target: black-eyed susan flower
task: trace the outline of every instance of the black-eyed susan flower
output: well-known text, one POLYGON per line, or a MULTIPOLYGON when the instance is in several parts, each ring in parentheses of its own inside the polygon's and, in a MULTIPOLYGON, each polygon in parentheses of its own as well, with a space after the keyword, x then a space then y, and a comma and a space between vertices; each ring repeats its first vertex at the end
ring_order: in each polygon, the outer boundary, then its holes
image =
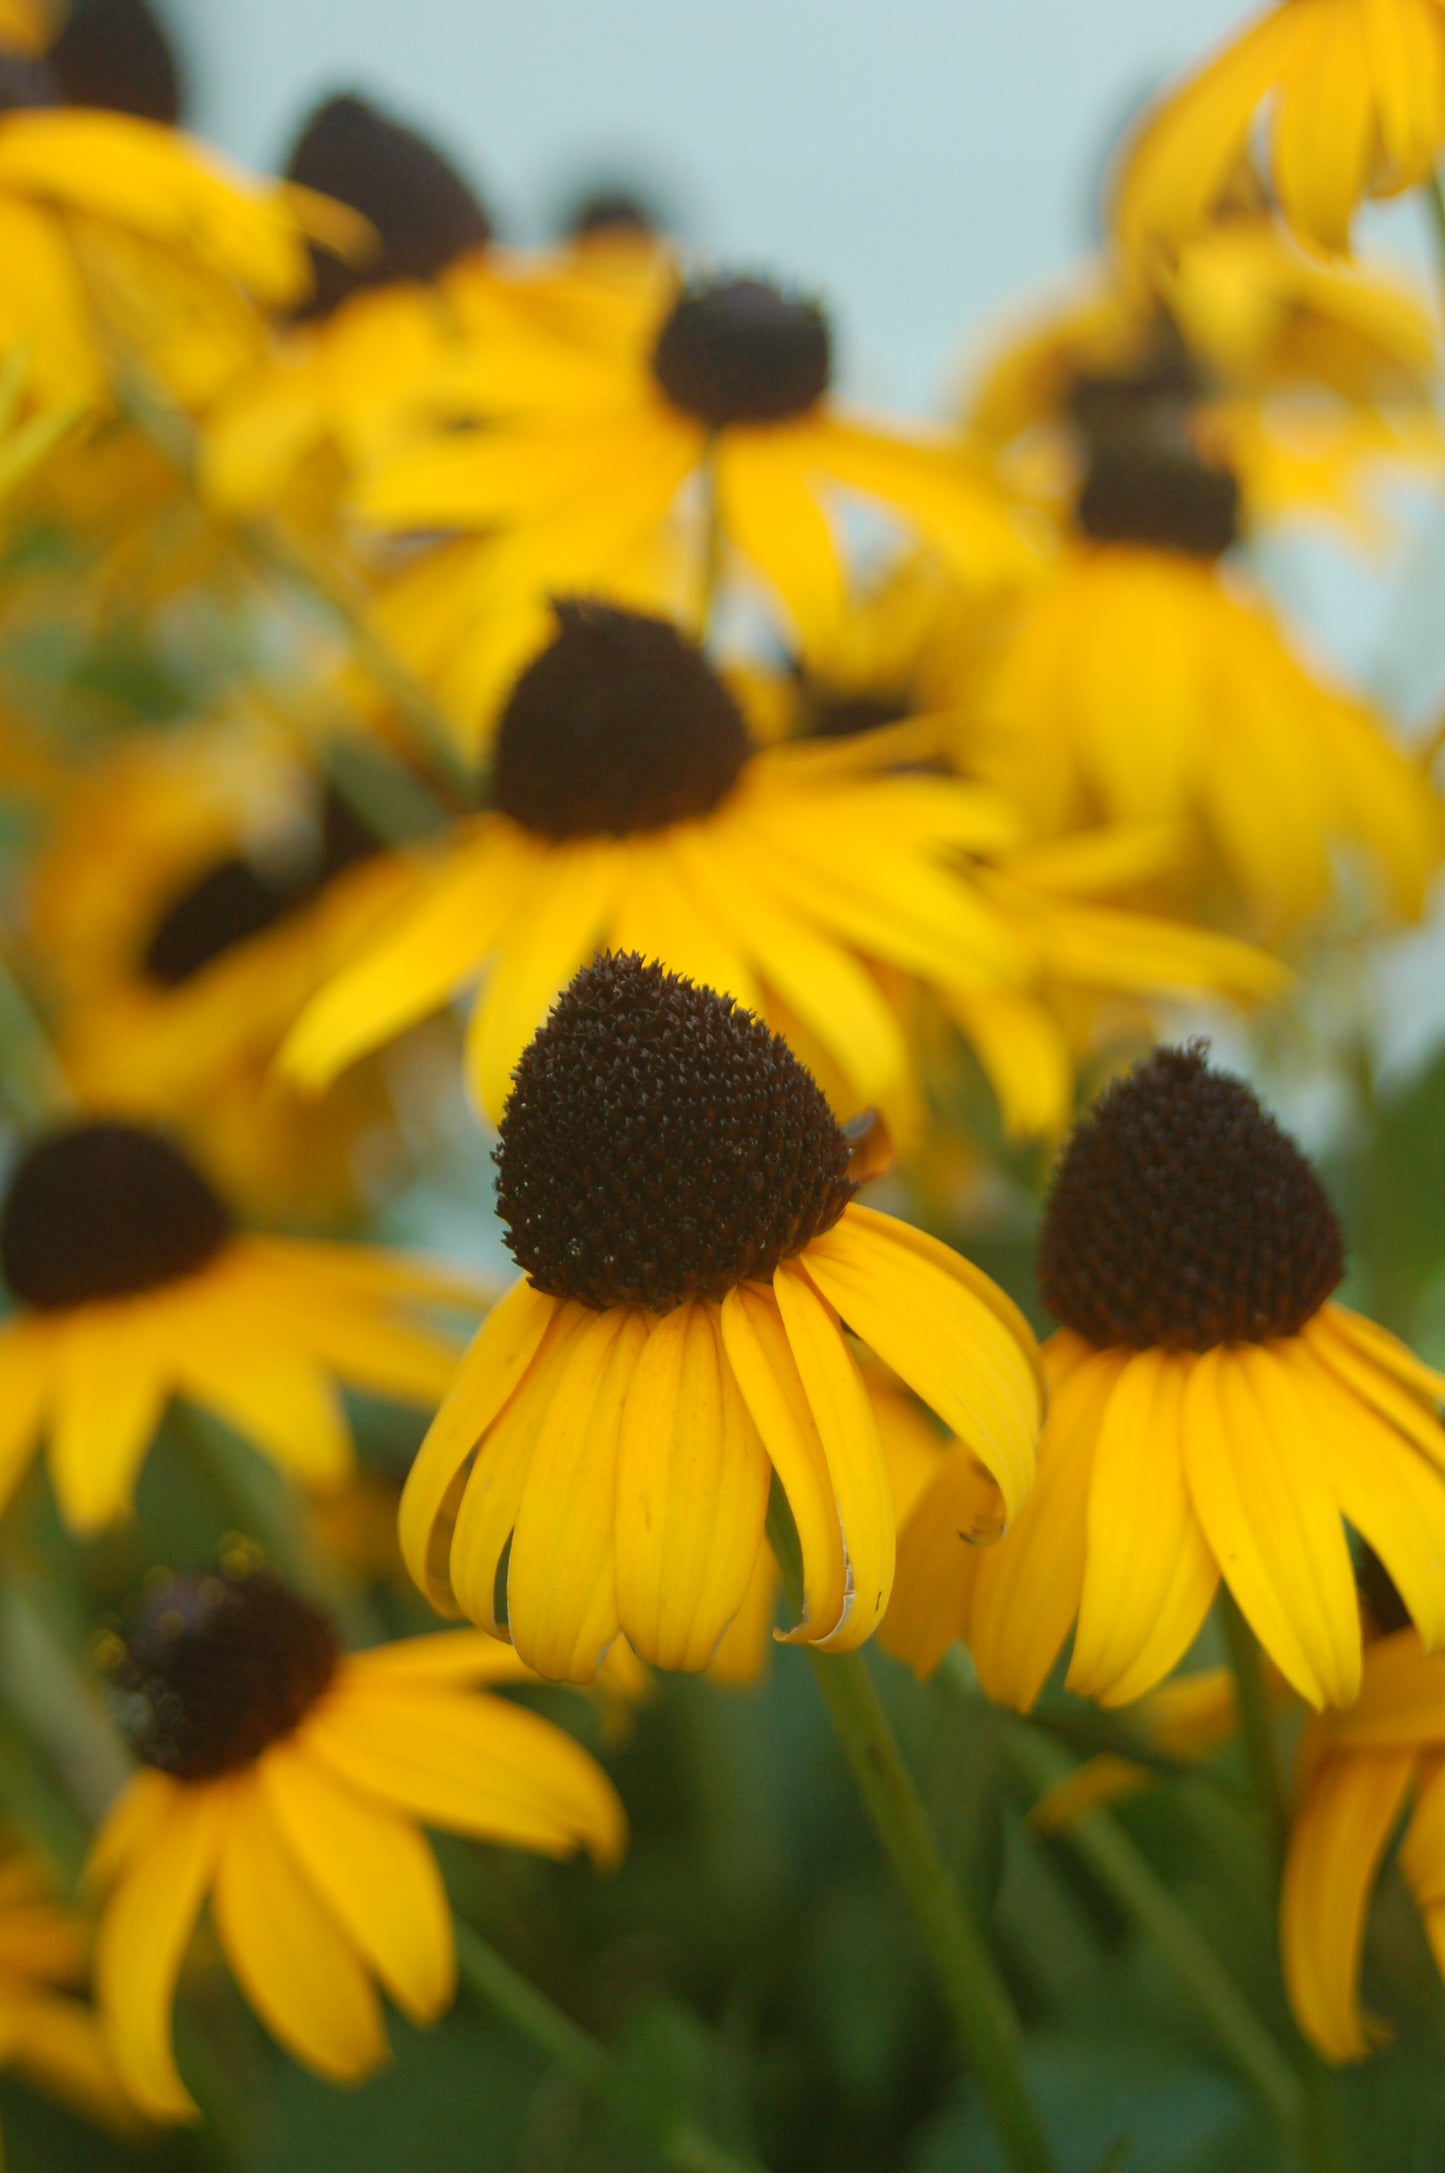
POLYGON ((985 1554, 960 1547, 950 1522, 950 1489, 962 1481, 943 1469, 901 1533, 898 1597, 886 1640, 925 1670, 963 1630, 989 1694, 1027 1709, 1074 1625, 1069 1687, 1113 1706, 1146 1694, 1193 1643, 1222 1578, 1280 1673, 1313 1705, 1348 1704, 1360 1687, 1361 1631, 1346 1525, 1380 1554, 1428 1645, 1445 1642, 1445 1382, 1386 1332, 1330 1299, 1345 1267, 1339 1223, 1311 1166, 1241 1080, 1210 1070, 1200 1049, 1162 1049, 1109 1089, 1066 1146, 1051 1192, 1039 1254, 1043 1300, 1062 1326, 1044 1348, 1052 1397, 1034 1497, 1012 1534, 985 1554))
POLYGON ((1371 1892, 1404 1815, 1410 1813, 1399 1849, 1399 1867, 1421 1913, 1437 1964, 1445 1976, 1445 1656, 1425 1652, 1417 1632, 1405 1626, 1367 1646, 1358 1698, 1348 1709, 1319 1716, 1306 1733, 1300 1752, 1300 1795, 1289 1838, 1281 1904, 1281 1950, 1290 2002, 1302 2032, 1326 2059, 1343 2063, 1362 2059, 1389 2035, 1388 2027, 1361 2013, 1359 1983, 1371 1892))
POLYGON ((1268 182, 1284 217, 1300 239, 1323 251, 1347 251, 1353 218, 1365 198, 1395 195, 1428 179, 1445 143, 1445 13, 1437 0, 1276 0, 1162 102, 1146 121, 1125 157, 1115 208, 1118 231, 1129 250, 1173 245, 1202 226, 1233 190, 1262 117, 1268 182))
POLYGON ((90 1975, 91 1926, 60 1905, 49 1869, 31 1850, 8 1841, 0 1849, 0 2067, 103 2124, 123 2128, 135 2125, 135 2112, 124 2092, 92 2007, 81 1997, 90 1975))
POLYGON ((0 1326, 0 1495, 9 1496, 44 1437, 57 1501, 72 1529, 92 1533, 125 1513, 140 1464, 173 1396, 209 1409, 284 1469, 317 1488, 337 1484, 350 1473, 352 1450, 339 1384, 425 1407, 440 1398, 454 1366, 454 1350, 418 1318, 427 1305, 474 1306, 479 1294, 462 1279, 376 1250, 240 1233, 211 1185, 173 1142, 157 1131, 91 1119, 42 1135, 22 1151, 0 1210, 0 1271, 17 1308, 0 1326))
POLYGON ((756 1571, 773 1474, 786 1490, 804 1561, 804 1621, 789 1635, 839 1651, 859 1646, 879 1622, 893 1580, 894 1514, 876 1417, 841 1325, 845 1323, 974 1449, 993 1479, 1000 1524, 1018 1512, 1031 1481, 1040 1392, 1026 1323, 990 1281, 934 1239, 857 1204, 850 1143, 788 1045, 726 997, 630 956, 605 955, 577 976, 520 1059, 497 1147, 498 1204, 510 1248, 524 1272, 473 1345, 410 1474, 401 1514, 402 1547, 414 1577, 437 1602, 512 1640, 523 1659, 545 1676, 588 1681, 620 1633, 643 1659, 664 1668, 704 1669, 745 1600, 756 1571))
POLYGON ((204 1903, 238 1984, 272 2033, 297 2059, 333 2081, 355 2081, 382 2064, 388 2049, 377 1983, 415 2023, 433 2022, 453 1997, 456 1955, 447 1898, 423 1824, 560 1858, 587 1848, 600 1865, 616 1862, 625 1840, 623 1809, 600 1767, 561 1729, 487 1691, 525 1675, 506 1648, 473 1633, 443 1633, 346 1655, 324 1616, 265 1570, 168 1579, 149 1593, 140 1622, 113 1660, 118 1713, 144 1768, 117 1799, 94 1843, 90 1876, 107 1894, 96 1940, 96 1990, 116 2064, 135 2101, 153 2120, 186 2120, 197 2112, 171 2051, 171 2009, 184 1954, 204 1903))
POLYGON ((48 1012, 62 1072, 81 1106, 166 1121, 194 1147, 230 1196, 261 1214, 325 1219, 346 1210, 396 1162, 393 1123, 398 1107, 419 1108, 416 1067, 362 1066, 320 1101, 292 1092, 274 1073, 274 1057, 301 1008, 375 928, 407 886, 405 871, 376 851, 376 840, 283 733, 244 715, 102 750, 87 767, 70 771, 50 831, 29 870, 24 963, 48 1012))
MULTIPOLYGON (((376 942, 307 1008, 286 1048, 291 1074, 313 1086, 483 974, 469 1029, 468 1067, 478 1102, 498 1117, 516 1060, 558 992, 598 946, 634 950, 732 995, 820 1053, 843 1107, 876 1104, 904 1117, 910 1067, 904 1028, 875 968, 942 990, 1023 1123, 1057 1102, 1059 1050, 1051 1041, 1039 1056, 1046 1078, 1028 1069, 1047 1037, 1036 1032, 1003 1049, 1049 969, 1042 961, 1070 917, 1066 891, 1029 890, 1021 863, 1012 889, 987 886, 968 858, 1001 850, 1017 833, 1011 813, 991 796, 947 776, 890 771, 891 744, 869 738, 751 752, 744 714, 727 683, 672 623, 594 602, 558 604, 556 637, 518 679, 499 725, 490 788, 492 811, 465 823, 376 942)), ((1254 952, 1155 923, 1157 987, 1200 986, 1255 996, 1278 986, 1278 969, 1254 952)), ((1104 986, 1137 986, 1126 926, 1093 952, 1104 986)))
POLYGON ((1265 603, 1226 557, 1241 538, 1239 483, 1229 467, 1155 435, 1099 434, 1074 511, 1076 532, 1048 577, 1024 595, 957 733, 960 765, 997 786, 1048 834, 1104 821, 1177 821, 1194 836, 1197 882, 1224 887, 1256 926, 1274 933, 1319 911, 1332 894, 1335 853, 1351 854, 1395 913, 1418 916, 1441 853, 1441 813, 1424 771, 1395 746, 1382 719, 1363 701, 1318 678, 1296 653, 1265 603))
POLYGON ((504 529, 500 560, 538 590, 606 582, 616 560, 665 527, 688 480, 708 477, 718 531, 776 596, 805 652, 828 640, 845 605, 847 580, 833 511, 840 493, 872 502, 931 543, 968 581, 991 580, 1027 558, 1015 514, 984 473, 944 437, 911 436, 849 415, 831 396, 834 336, 818 301, 756 277, 686 277, 649 258, 642 277, 612 283, 585 337, 541 337, 479 346, 456 400, 468 397, 484 428, 444 434, 397 453, 361 491, 358 509, 384 528, 504 529))

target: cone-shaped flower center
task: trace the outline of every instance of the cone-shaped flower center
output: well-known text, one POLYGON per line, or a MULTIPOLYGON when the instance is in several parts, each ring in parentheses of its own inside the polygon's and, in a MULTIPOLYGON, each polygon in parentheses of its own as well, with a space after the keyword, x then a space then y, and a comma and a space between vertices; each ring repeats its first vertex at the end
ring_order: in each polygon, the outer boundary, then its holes
POLYGON ((652 356, 653 375, 669 403, 713 430, 739 424, 777 423, 804 415, 824 397, 831 379, 831 334, 827 317, 819 303, 787 293, 766 280, 742 279, 696 281, 685 287, 662 326, 652 356))
POLYGON ((378 252, 359 265, 313 250, 314 292, 299 315, 313 318, 327 315, 357 291, 399 280, 431 280, 461 257, 488 244, 493 230, 488 214, 460 173, 424 137, 394 122, 359 97, 342 94, 323 103, 308 120, 287 161, 286 178, 344 202, 367 217, 381 239, 378 252))
POLYGON ((578 974, 519 1060, 496 1151, 498 1206, 515 1259, 539 1289, 599 1309, 634 1302, 662 1314, 694 1295, 719 1298, 744 1280, 767 1281, 779 1264, 837 1221, 853 1192, 849 1146, 820 1089, 781 1038, 730 999, 630 955, 606 954, 578 974))
POLYGON ((14 1297, 35 1310, 56 1310, 149 1291, 201 1269, 217 1254, 231 1233, 230 1217, 211 1187, 176 1145, 158 1133, 122 1122, 85 1122, 41 1137, 25 1151, 15 1169, 0 1217, 0 1269, 14 1297))
POLYGON ((1309 1162, 1241 1080, 1209 1070, 1202 1048, 1160 1049, 1107 1091, 1075 1130, 1060 1159, 1044 1220, 1039 1263, 1043 1300, 1055 1317, 1097 1346, 1201 1350, 1234 1341, 1260 1342, 1296 1333, 1335 1289, 1345 1269, 1341 1230, 1329 1201, 1309 1162))
POLYGON ((161 124, 176 125, 184 102, 174 54, 146 0, 81 0, 69 13, 46 58, 59 82, 64 101, 71 105, 122 112, 161 124))
POLYGON ((1074 515, 1080 531, 1096 542, 1134 544, 1204 559, 1218 558, 1240 540, 1240 492, 1236 478, 1227 468, 1205 463, 1186 449, 1138 440, 1103 438, 1094 444, 1074 515))
POLYGON ((331 878, 377 853, 378 841, 338 794, 330 792, 324 805, 319 849, 301 867, 269 875, 238 854, 213 864, 169 903, 151 931, 140 961, 145 976, 161 987, 177 988, 236 946, 268 930, 313 901, 331 878))
POLYGON ((749 752, 746 724, 734 697, 695 643, 668 621, 588 601, 556 602, 557 635, 517 680, 502 715, 495 746, 491 791, 494 807, 525 827, 553 839, 646 832, 710 813, 735 786, 749 752))
POLYGON ((254 1762, 273 1743, 293 1731, 332 1682, 340 1655, 329 1621, 267 1570, 169 1577, 147 1595, 139 1620, 111 1669, 112 1688, 120 1722, 137 1758, 184 1781, 201 1782, 254 1762))

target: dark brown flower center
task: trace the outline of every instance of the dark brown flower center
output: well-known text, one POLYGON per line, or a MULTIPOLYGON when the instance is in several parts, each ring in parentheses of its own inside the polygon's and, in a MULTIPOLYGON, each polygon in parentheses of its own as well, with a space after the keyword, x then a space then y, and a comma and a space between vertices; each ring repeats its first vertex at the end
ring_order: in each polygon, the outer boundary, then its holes
POLYGON ((150 1290, 202 1269, 226 1243, 232 1228, 228 1213, 206 1180, 173 1142, 160 1133, 123 1123, 95 1121, 52 1132, 29 1145, 15 1168, 0 1216, 0 1269, 14 1297, 37 1310, 60 1310, 150 1290))
POLYGON ((1056 1318, 1098 1346, 1203 1350, 1228 1342, 1260 1342, 1295 1334, 1321 1307, 1344 1274, 1343 1238, 1335 1213, 1311 1165, 1241 1079, 1209 1070, 1202 1047, 1160 1049, 1109 1088, 1072 1134, 1058 1165, 1044 1220, 1038 1265, 1044 1302, 1056 1318))
POLYGON ((662 222, 642 197, 624 186, 604 186, 588 191, 569 208, 561 223, 562 236, 569 240, 585 240, 602 237, 647 239, 661 232, 662 222))
POLYGON ((61 103, 60 88, 53 74, 44 62, 17 52, 0 52, 0 114, 51 107, 61 103))
POLYGON ((121 1725, 138 1759, 185 1782, 202 1782, 254 1763, 272 1743, 294 1731, 332 1682, 340 1656, 329 1620, 270 1573, 260 1570, 170 1577, 146 1595, 141 1615, 111 1670, 111 1691, 121 1725))
POLYGON ((512 1254, 537 1288, 600 1309, 631 1302, 663 1314, 694 1295, 718 1298, 744 1280, 768 1281, 779 1263, 836 1222, 854 1191, 849 1144, 816 1083, 780 1037, 730 999, 630 955, 605 954, 576 977, 519 1060, 496 1151, 499 1208, 512 1254))
POLYGON ((340 95, 319 106, 304 126, 286 165, 287 178, 346 203, 371 222, 381 247, 363 263, 351 263, 313 248, 314 291, 299 316, 323 318, 358 291, 403 280, 427 281, 490 241, 493 227, 485 208, 453 165, 423 136, 391 120, 357 95, 340 95))
POLYGON ((174 54, 161 27, 145 0, 76 0, 47 55, 47 63, 57 78, 65 104, 116 111, 167 125, 179 123, 183 105, 182 85, 174 54))
POLYGON ((832 352, 829 322, 819 303, 790 294, 762 279, 697 280, 684 288, 660 330, 652 356, 653 375, 669 403, 713 430, 737 424, 777 423, 803 416, 823 398, 831 381, 832 352))
POLYGON ((1225 467, 1204 462, 1186 448, 1137 440, 1101 438, 1091 448, 1086 476, 1074 511, 1078 528, 1086 536, 1099 543, 1131 544, 1208 560, 1227 553, 1240 539, 1240 491, 1236 477, 1225 467))
POLYGON ((490 798, 496 808, 527 828, 552 839, 644 833, 712 812, 735 786, 749 752, 746 726, 737 701, 696 644, 669 621, 589 601, 556 601, 557 635, 517 680, 503 712, 495 746, 490 798))

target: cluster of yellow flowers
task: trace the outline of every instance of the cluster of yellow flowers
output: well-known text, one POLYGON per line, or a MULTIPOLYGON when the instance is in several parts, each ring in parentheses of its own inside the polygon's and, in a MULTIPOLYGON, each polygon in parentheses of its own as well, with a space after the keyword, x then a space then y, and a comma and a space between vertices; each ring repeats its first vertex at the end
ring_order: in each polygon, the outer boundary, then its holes
MULTIPOLYGON (((1120 158, 1101 257, 1018 329, 939 428, 856 413, 837 393, 831 320, 807 290, 695 260, 626 199, 600 198, 545 255, 503 249, 469 186, 430 144, 353 96, 319 107, 274 184, 230 171, 181 131, 172 63, 137 0, 89 0, 65 19, 15 0, 0 12, 0 651, 42 635, 74 660, 123 635, 207 692, 130 708, 82 672, 7 681, 0 779, 21 845, 8 848, 0 1027, 13 1154, 0 1220, 0 1490, 15 1521, 35 1514, 37 1449, 76 1544, 125 1522, 150 1448, 182 1407, 201 1460, 216 1424, 281 1469, 293 1538, 158 1580, 100 1652, 134 1771, 92 1845, 97 2018, 65 1989, 84 1978, 83 1937, 23 1848, 0 1866, 0 2052, 113 2119, 193 2117, 170 2037, 179 1972, 204 1904, 236 1981, 281 2045, 328 2078, 357 2079, 386 2057, 379 1987, 414 2021, 435 2019, 456 1985, 453 1915, 423 1825, 548 1854, 619 1858, 626 1820, 611 1781, 569 1733, 503 1692, 549 1680, 634 1699, 652 1668, 755 1681, 774 1637, 813 1648, 826 1686, 870 1638, 925 1676, 965 1648, 986 1696, 1028 1713, 1070 1646, 1065 1688, 1151 1728, 1210 1618, 1224 1623, 1244 1693, 1211 1673, 1177 1742, 1198 1752, 1246 1721, 1269 1762, 1275 1709, 1310 1708, 1286 1815, 1280 1951, 1300 2031, 1332 2061, 1366 2053, 1357 1983, 1368 1894, 1409 1800, 1402 1864, 1445 1970, 1445 1378, 1337 1297, 1345 1243, 1319 1176, 1245 1083, 1211 1063, 1193 1028, 1266 1009, 1282 1033, 1319 963, 1423 916, 1445 852, 1445 802, 1375 705, 1306 652, 1249 568, 1250 542, 1301 518, 1374 549, 1391 480, 1442 481, 1438 312, 1347 252, 1363 197, 1429 187, 1445 141, 1445 9, 1438 0, 1282 0, 1150 114, 1120 158), (434 1413, 398 1505, 404 1569, 434 1607, 477 1626, 342 1646, 322 1574, 283 1581, 345 1503, 364 1501, 343 1389, 434 1413), (485 1167, 489 1126, 512 1286, 357 1241, 422 1170, 485 1167), (1037 1279, 1052 1335, 937 1234, 1048 1170, 1037 1279), (482 1323, 462 1358, 442 1316, 482 1323)), ((1019 2167, 1051 2162, 997 2047, 994 2109, 1019 2167)), ((1140 1782, 1117 1758, 1065 1784, 1056 1824, 1140 1782)))

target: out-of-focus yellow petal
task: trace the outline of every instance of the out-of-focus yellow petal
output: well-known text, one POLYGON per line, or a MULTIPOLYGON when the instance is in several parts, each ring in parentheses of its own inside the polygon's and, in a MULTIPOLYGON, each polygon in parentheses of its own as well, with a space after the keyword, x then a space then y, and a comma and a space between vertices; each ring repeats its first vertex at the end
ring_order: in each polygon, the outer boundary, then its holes
POLYGON ((542 874, 497 934, 497 958, 478 997, 468 1037, 467 1069, 478 1103, 494 1122, 499 1119, 510 1088, 513 1068, 557 996, 604 938, 615 903, 623 867, 618 846, 611 840, 583 840, 556 848, 548 857, 542 874))
POLYGON ((50 1468, 61 1512, 73 1530, 87 1535, 118 1519, 129 1506, 136 1474, 164 1413, 172 1385, 173 1362, 144 1299, 80 1308, 67 1322, 58 1353, 49 1452, 50 1468))
POLYGON ((1371 2048, 1371 2033, 1359 2011, 1357 1990, 1367 1902, 1383 1852, 1403 1805, 1414 1765, 1410 1754, 1371 1756, 1333 1755, 1319 1771, 1293 1824, 1282 1890, 1280 1932, 1285 1979, 1295 2017, 1303 2033, 1324 2057, 1341 2063, 1364 2058, 1371 2048))

